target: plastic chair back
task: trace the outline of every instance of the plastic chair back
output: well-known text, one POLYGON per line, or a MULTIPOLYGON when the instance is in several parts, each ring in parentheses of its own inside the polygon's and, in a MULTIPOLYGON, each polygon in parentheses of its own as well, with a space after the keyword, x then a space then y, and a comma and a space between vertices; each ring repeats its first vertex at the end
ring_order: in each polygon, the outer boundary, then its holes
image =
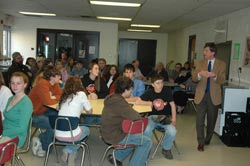
POLYGON ((1 144, 0 145, 0 164, 3 164, 11 160, 12 158, 14 162, 14 160, 15 154, 18 142, 18 137, 16 137, 12 139, 1 144))
POLYGON ((142 119, 134 121, 132 120, 123 120, 122 124, 122 128, 124 132, 124 133, 131 134, 136 134, 140 133, 144 131, 148 123, 148 118, 142 118, 142 119))

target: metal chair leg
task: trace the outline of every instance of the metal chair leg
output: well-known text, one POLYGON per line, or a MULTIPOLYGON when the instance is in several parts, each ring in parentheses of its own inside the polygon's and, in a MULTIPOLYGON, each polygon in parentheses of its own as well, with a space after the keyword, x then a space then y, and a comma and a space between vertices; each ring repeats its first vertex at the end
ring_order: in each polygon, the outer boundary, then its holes
POLYGON ((111 145, 107 148, 106 149, 104 153, 102 158, 100 166, 101 165, 102 166, 104 162, 106 156, 109 150, 113 148, 113 146, 111 145))
MULTIPOLYGON (((164 136, 163 134, 158 142, 156 147, 151 157, 151 160, 153 160, 153 158, 154 158, 157 151, 163 140, 164 136)), ((157 139, 158 141, 158 137, 156 137, 157 139)))
POLYGON ((50 143, 48 147, 48 148, 45 160, 44 165, 45 166, 47 166, 48 160, 49 155, 51 147, 53 144, 54 143, 50 143))
POLYGON ((86 152, 88 156, 89 164, 91 166, 92 164, 91 163, 91 159, 90 150, 88 144, 87 144, 84 142, 81 143, 84 145, 84 146, 86 150, 84 151, 86 152))
POLYGON ((180 155, 180 152, 178 147, 176 143, 176 141, 174 141, 173 144, 178 154, 180 155))

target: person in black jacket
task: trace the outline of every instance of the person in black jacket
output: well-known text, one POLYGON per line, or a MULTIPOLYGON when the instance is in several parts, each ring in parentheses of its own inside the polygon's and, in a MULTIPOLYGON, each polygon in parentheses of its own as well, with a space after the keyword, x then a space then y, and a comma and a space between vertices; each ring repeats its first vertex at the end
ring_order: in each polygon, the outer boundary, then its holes
POLYGON ((30 91, 31 87, 31 83, 33 78, 33 74, 32 73, 28 68, 27 66, 23 65, 23 58, 21 54, 19 53, 21 52, 14 52, 12 55, 13 60, 12 61, 12 65, 9 67, 8 72, 8 82, 10 77, 11 79, 11 75, 15 72, 23 72, 29 79, 29 84, 27 86, 26 90, 26 94, 30 91))

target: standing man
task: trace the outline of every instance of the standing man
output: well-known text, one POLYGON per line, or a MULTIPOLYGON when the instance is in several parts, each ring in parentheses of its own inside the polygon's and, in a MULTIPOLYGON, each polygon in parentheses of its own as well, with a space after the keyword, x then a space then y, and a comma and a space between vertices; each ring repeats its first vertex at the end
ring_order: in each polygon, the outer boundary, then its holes
POLYGON ((209 145, 213 135, 215 125, 217 118, 219 105, 220 105, 222 100, 221 91, 221 86, 225 80, 225 76, 226 64, 222 61, 215 58, 217 51, 215 44, 209 43, 204 46, 204 51, 203 51, 205 59, 199 62, 197 66, 192 75, 193 81, 198 82, 195 95, 195 102, 197 105, 197 112, 196 127, 198 143, 197 151, 204 151, 204 145, 209 145), (204 123, 206 114, 207 116, 207 127, 206 138, 204 135, 204 127, 205 127, 204 123))

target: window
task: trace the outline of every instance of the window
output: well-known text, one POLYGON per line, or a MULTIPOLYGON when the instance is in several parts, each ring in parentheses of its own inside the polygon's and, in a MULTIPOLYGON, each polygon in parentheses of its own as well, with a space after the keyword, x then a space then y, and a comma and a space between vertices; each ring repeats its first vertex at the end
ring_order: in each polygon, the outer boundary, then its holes
POLYGON ((3 55, 9 57, 10 57, 11 53, 11 27, 9 26, 4 26, 3 33, 3 55))

